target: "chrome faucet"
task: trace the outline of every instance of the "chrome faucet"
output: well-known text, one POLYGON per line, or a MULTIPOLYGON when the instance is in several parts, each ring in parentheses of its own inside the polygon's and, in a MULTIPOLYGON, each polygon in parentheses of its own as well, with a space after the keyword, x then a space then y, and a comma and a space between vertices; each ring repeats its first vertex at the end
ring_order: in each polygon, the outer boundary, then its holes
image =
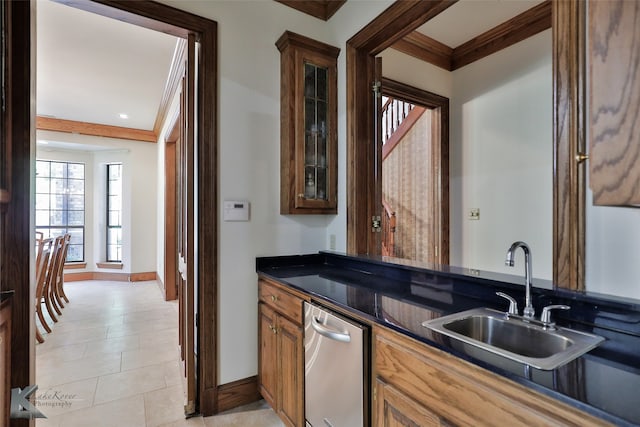
POLYGON ((517 248, 522 248, 525 256, 525 307, 523 311, 523 316, 526 318, 534 318, 535 310, 531 302, 532 271, 531 262, 531 252, 529 246, 525 243, 521 241, 515 241, 510 247, 507 252, 506 257, 505 264, 510 267, 514 267, 514 255, 517 248))

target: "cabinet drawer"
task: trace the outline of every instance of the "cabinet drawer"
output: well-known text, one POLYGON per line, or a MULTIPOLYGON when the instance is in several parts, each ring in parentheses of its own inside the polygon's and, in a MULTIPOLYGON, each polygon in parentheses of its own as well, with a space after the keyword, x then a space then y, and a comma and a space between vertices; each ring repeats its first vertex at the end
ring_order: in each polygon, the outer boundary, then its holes
POLYGON ((277 311, 300 325, 302 324, 302 307, 303 299, 272 283, 263 280, 259 280, 259 299, 277 311))

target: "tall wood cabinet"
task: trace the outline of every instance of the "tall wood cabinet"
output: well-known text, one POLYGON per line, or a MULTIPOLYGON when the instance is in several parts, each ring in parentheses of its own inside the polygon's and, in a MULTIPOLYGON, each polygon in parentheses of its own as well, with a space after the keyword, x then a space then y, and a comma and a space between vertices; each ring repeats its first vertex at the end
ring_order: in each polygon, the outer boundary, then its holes
POLYGON ((589 35, 587 52, 590 70, 589 85, 590 116, 589 159, 590 184, 595 205, 640 205, 640 134, 637 130, 640 126, 640 39, 637 34, 640 27, 640 2, 635 1, 613 0, 611 1, 590 1, 588 6, 589 26, 589 35))
POLYGON ((295 294, 274 283, 261 279, 258 284, 259 290, 259 302, 258 306, 259 316, 259 390, 264 398, 287 426, 304 427, 304 379, 303 306, 304 296, 295 294))
POLYGON ((281 54, 281 214, 337 214, 337 59, 340 49, 291 32, 287 30, 275 43, 281 54))

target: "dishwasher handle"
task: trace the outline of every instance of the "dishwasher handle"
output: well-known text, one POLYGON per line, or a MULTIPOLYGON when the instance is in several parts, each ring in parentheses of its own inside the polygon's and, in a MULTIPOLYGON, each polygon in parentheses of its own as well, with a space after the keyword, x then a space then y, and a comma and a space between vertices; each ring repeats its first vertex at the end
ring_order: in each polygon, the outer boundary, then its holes
POLYGON ((325 326, 313 315, 311 325, 313 329, 321 335, 326 337, 330 339, 342 342, 349 343, 351 340, 350 334, 347 331, 343 332, 334 330, 325 326))

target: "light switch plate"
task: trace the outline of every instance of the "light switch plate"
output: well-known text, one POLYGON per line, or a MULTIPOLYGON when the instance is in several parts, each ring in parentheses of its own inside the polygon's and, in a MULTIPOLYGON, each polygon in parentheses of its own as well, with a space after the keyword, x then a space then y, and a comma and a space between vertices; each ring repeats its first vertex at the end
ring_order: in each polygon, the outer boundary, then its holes
POLYGON ((469 212, 469 220, 479 220, 480 218, 480 209, 478 208, 471 208, 469 212))

